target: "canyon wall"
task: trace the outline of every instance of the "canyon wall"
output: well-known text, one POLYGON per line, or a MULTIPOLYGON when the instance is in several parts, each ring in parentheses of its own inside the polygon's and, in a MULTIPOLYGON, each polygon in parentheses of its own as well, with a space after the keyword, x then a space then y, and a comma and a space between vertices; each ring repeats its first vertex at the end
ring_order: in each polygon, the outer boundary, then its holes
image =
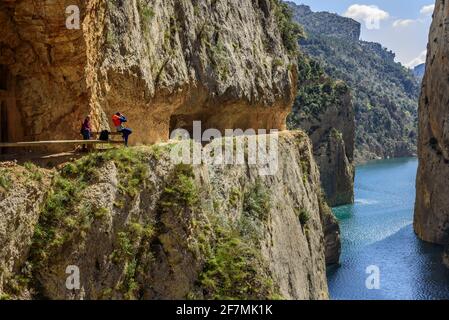
POLYGON ((449 199, 448 195, 449 169, 449 72, 449 65, 448 61, 449 55, 449 5, 447 1, 437 0, 433 20, 430 31, 425 75, 423 81, 419 109, 419 165, 417 181, 417 194, 414 225, 415 230, 419 237, 426 241, 441 244, 449 244, 449 199))
POLYGON ((110 116, 119 110, 128 116, 130 125, 134 130, 133 143, 150 143, 168 139, 170 130, 179 127, 191 130, 192 120, 202 120, 204 128, 283 129, 295 94, 296 78, 295 62, 290 60, 290 51, 295 49, 288 42, 289 32, 280 22, 282 11, 277 1, 263 0, 190 1, 186 0, 74 1, 55 1, 9 0, 0 3, 0 65, 14 80, 14 92, 9 92, 15 105, 8 108, 8 141, 78 138, 80 122, 86 114, 92 114, 95 130, 111 128, 110 116), (81 29, 66 29, 66 19, 71 15, 65 11, 70 4, 80 7, 81 29))
POLYGON ((341 81, 336 81, 325 74, 318 62, 302 55, 298 61, 298 94, 287 122, 289 129, 300 128, 308 133, 314 146, 314 155, 320 170, 320 175, 323 189, 329 206, 338 206, 353 203, 354 199, 354 179, 355 175, 354 158, 355 125, 354 112, 351 92, 347 85, 341 81))
MULTIPOLYGON (((261 176, 260 171, 265 165, 250 165, 247 160, 241 165, 174 165, 171 155, 180 143, 114 150, 103 153, 94 153, 51 172, 34 167, 13 165, 0 169, 10 180, 0 192, 0 212, 8 213, 8 219, 0 219, 0 298, 87 299, 218 299, 229 298, 252 299, 327 299, 326 262, 337 262, 340 254, 339 227, 321 194, 318 168, 313 159, 313 148, 305 132, 282 132, 279 136, 278 170, 269 176, 261 176), (67 280, 73 271, 73 265, 79 269, 80 289, 67 290, 67 280), (14 181, 17 176, 27 179, 29 187, 23 187, 23 181, 14 181)), ((236 145, 248 145, 247 137, 227 140, 236 145)), ((205 149, 209 152, 224 141, 217 139, 205 149)))
POLYGON ((314 148, 314 156, 319 167, 322 186, 325 193, 328 204, 333 207, 354 203, 354 187, 355 169, 353 161, 354 157, 354 135, 355 137, 354 115, 349 90, 341 96, 340 102, 326 109, 319 119, 313 118, 304 119, 300 126, 310 135, 314 148))

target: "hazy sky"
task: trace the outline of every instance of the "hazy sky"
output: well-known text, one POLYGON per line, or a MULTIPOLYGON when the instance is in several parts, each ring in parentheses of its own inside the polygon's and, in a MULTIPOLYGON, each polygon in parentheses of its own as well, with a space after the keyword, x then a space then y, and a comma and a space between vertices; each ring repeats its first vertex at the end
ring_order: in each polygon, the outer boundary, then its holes
POLYGON ((434 0, 325 0, 291 0, 299 4, 305 4, 310 6, 313 11, 327 11, 350 17, 362 23, 362 40, 378 42, 389 49, 396 53, 396 59, 405 65, 412 67, 420 63, 425 62, 425 56, 428 39, 428 34, 433 10, 434 0))

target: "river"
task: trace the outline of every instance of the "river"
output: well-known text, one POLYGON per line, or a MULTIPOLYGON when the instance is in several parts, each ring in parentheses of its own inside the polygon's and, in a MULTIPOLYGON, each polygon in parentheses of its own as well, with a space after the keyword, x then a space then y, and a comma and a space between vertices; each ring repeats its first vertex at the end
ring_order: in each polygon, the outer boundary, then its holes
POLYGON ((349 299, 353 300, 374 299, 449 299, 449 271, 441 263, 441 247, 422 242, 413 233, 413 215, 415 196, 415 182, 418 160, 410 158, 376 161, 357 167, 355 183, 355 204, 332 209, 340 222, 342 242, 341 266, 328 268, 328 281, 331 299, 349 299), (368 277, 372 280, 376 273, 366 273, 369 266, 379 272, 379 289, 368 289, 365 282, 368 277))

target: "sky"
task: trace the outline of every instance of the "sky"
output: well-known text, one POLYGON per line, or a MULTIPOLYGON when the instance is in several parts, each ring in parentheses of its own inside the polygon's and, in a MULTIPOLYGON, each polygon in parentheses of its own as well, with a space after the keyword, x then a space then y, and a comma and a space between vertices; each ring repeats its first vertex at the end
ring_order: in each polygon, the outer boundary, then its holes
POLYGON ((362 31, 361 40, 377 42, 396 53, 396 60, 408 67, 413 67, 425 61, 429 30, 432 19, 432 14, 434 7, 434 0, 290 0, 296 3, 309 5, 313 11, 326 11, 336 13, 340 15, 350 17, 362 23, 362 31))

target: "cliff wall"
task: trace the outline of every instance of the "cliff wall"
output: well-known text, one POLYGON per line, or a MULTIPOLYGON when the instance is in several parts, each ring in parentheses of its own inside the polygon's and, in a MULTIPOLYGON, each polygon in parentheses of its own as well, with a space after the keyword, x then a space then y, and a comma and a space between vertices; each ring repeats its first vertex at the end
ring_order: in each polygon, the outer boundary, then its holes
POLYGON ((355 126, 354 111, 351 92, 347 85, 341 81, 336 81, 329 77, 315 60, 303 56, 299 59, 298 68, 298 94, 293 107, 293 111, 288 118, 288 128, 301 128, 309 134, 314 147, 314 156, 319 167, 322 186, 329 206, 338 206, 353 203, 354 199, 354 178, 355 174, 354 159, 355 126))
MULTIPOLYGON (((278 170, 272 176, 261 176, 260 171, 265 166, 249 164, 247 160, 240 166, 218 165, 174 165, 170 155, 179 143, 115 150, 104 153, 94 153, 51 172, 29 166, 25 168, 15 165, 1 169, 4 175, 9 177, 1 193, 0 212, 7 212, 9 219, 0 219, 0 264, 2 271, 0 281, 0 293, 3 298, 96 299, 143 299, 222 298, 259 299, 275 298, 296 299, 328 299, 325 265, 338 261, 340 250, 339 227, 322 196, 318 168, 313 159, 312 145, 304 132, 280 133, 278 170), (67 290, 67 269, 70 265, 79 268, 80 290, 67 290), (28 188, 15 188, 14 177, 20 175, 31 181, 28 188), (22 200, 17 205, 11 206, 18 198, 22 200)), ((230 140, 237 144, 247 144, 245 136, 230 140)), ((222 139, 205 148, 213 148, 215 143, 222 144, 222 139)))
POLYGON ((86 114, 92 114, 96 130, 110 128, 110 114, 120 111, 126 114, 134 130, 133 143, 150 143, 168 139, 171 129, 179 127, 190 128, 192 120, 202 120, 204 128, 283 129, 293 100, 296 88, 296 69, 288 54, 294 48, 286 42, 290 31, 280 24, 282 13, 278 2, 266 0, 189 1, 185 0, 75 1, 14 1, 3 1, 0 5, 0 25, 3 31, 0 37, 0 62, 3 77, 7 74, 13 84, 7 88, 8 101, 8 137, 1 139, 11 141, 77 138, 81 121, 86 114), (80 7, 81 26, 79 30, 66 28, 66 9, 70 4, 80 7))
POLYGON ((437 1, 430 31, 426 69, 423 81, 419 109, 419 166, 417 180, 417 193, 414 224, 415 230, 419 237, 426 241, 441 244, 449 244, 449 201, 448 192, 449 170, 449 85, 448 81, 449 67, 447 60, 449 56, 449 47, 448 43, 449 35, 448 21, 449 17, 449 3, 442 1, 437 1))

